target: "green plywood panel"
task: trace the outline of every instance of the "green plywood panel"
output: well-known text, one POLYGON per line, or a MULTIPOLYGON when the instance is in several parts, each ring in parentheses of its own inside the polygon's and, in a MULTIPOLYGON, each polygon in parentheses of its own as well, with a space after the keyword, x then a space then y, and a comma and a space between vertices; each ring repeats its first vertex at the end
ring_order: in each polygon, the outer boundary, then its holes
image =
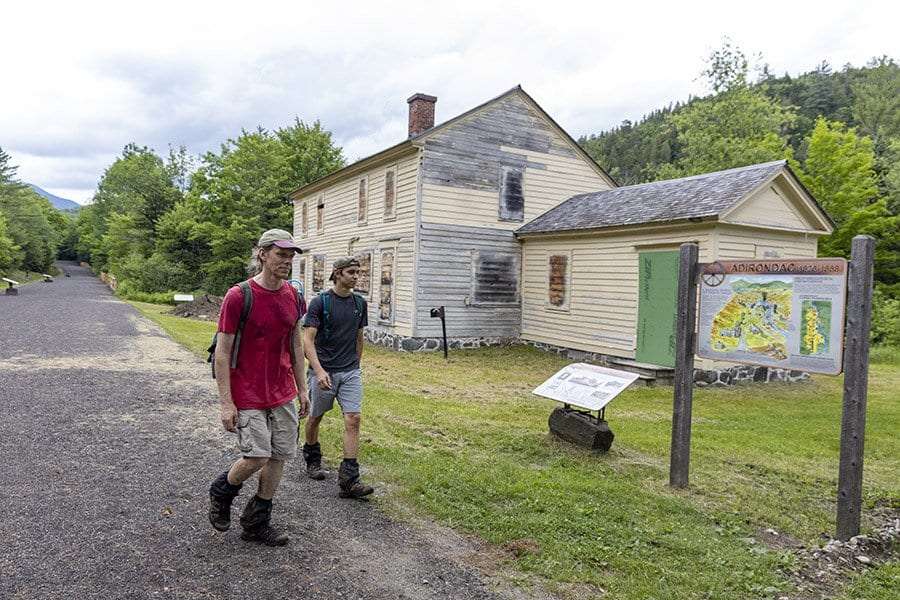
POLYGON ((677 283, 679 255, 678 251, 639 252, 639 298, 636 361, 671 367, 675 366, 675 332, 677 301, 677 283))

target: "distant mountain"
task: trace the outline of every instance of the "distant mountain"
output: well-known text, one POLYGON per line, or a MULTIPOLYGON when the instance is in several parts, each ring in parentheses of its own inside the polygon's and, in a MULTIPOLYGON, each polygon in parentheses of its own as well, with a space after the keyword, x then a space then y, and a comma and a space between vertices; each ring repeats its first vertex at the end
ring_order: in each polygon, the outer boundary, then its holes
POLYGON ((63 211, 75 211, 81 208, 81 205, 71 200, 56 196, 33 184, 26 184, 30 187, 37 193, 51 202, 52 205, 57 209, 63 211))

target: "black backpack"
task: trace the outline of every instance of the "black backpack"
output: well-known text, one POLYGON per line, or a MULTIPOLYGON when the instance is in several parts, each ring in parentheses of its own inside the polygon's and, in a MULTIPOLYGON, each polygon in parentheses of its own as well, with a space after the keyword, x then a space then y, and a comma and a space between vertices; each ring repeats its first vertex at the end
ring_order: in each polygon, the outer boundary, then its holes
MULTIPOLYGON (((245 280, 237 284, 242 293, 243 301, 243 305, 236 332, 230 359, 230 368, 233 369, 237 368, 238 357, 243 329, 252 308, 253 300, 252 290, 249 281, 245 280)), ((213 378, 216 378, 215 365, 215 355, 217 343, 218 330, 213 336, 211 344, 207 349, 208 353, 207 361, 211 366, 211 373, 213 378)), ((297 289, 298 309, 300 313, 304 312, 304 305, 302 293, 297 289)), ((290 345, 291 349, 292 359, 294 353, 293 344, 290 345)))

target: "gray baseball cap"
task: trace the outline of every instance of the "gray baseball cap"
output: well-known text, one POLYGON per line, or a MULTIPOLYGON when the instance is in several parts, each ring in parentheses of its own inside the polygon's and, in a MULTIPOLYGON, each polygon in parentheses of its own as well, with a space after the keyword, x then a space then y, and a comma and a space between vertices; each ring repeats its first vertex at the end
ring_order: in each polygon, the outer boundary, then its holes
POLYGON ((357 258, 350 256, 345 256, 336 259, 333 263, 333 267, 332 272, 329 278, 330 281, 335 281, 335 271, 352 266, 360 267, 360 263, 357 258))
POLYGON ((279 229, 271 229, 264 232, 259 239, 257 246, 263 248, 273 245, 286 249, 293 249, 298 253, 302 253, 302 249, 294 243, 292 235, 287 231, 279 229))

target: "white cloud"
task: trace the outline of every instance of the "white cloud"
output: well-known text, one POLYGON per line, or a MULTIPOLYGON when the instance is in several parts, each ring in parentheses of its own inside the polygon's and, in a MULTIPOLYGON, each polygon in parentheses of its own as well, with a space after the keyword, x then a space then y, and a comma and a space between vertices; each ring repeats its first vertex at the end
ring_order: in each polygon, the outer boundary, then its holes
POLYGON ((874 55, 900 56, 900 38, 893 29, 900 11, 889 2, 778 2, 764 0, 751 4, 712 2, 665 3, 637 0, 608 7, 596 2, 466 2, 452 4, 393 2, 346 2, 327 6, 293 2, 159 2, 137 8, 116 2, 18 3, 4 8, 4 34, 0 41, 4 62, 4 89, 0 96, 0 146, 11 154, 22 178, 78 201, 87 201, 103 171, 130 141, 166 152, 168 144, 186 144, 194 154, 213 149, 243 128, 285 126, 296 116, 306 121, 319 120, 331 131, 349 159, 363 157, 402 140, 406 134, 406 98, 415 91, 438 95, 437 120, 443 121, 520 83, 573 136, 598 132, 675 100, 706 91, 697 79, 704 57, 728 35, 747 52, 762 52, 773 72, 800 73, 827 59, 836 69, 848 62, 859 66, 874 55))

